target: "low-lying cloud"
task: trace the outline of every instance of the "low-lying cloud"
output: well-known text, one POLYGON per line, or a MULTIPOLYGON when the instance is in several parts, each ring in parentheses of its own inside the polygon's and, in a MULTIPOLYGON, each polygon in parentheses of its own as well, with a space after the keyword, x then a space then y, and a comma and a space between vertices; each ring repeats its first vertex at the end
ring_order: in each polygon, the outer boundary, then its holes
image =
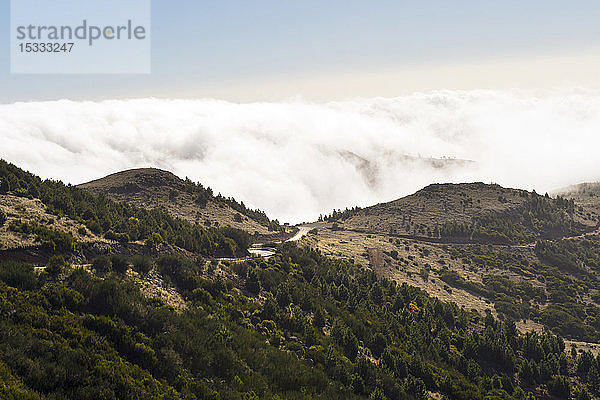
POLYGON ((600 179, 600 93, 583 91, 534 93, 518 91, 442 91, 394 98, 355 99, 328 103, 309 103, 299 100, 286 102, 238 104, 210 99, 194 100, 137 99, 94 102, 55 101, 0 105, 0 156, 43 177, 60 179, 75 184, 98 178, 123 169, 152 166, 164 169, 210 186, 217 192, 243 200, 247 205, 265 210, 272 217, 291 222, 310 220, 335 208, 368 205, 401 197, 433 182, 484 181, 543 192, 571 184, 600 179))

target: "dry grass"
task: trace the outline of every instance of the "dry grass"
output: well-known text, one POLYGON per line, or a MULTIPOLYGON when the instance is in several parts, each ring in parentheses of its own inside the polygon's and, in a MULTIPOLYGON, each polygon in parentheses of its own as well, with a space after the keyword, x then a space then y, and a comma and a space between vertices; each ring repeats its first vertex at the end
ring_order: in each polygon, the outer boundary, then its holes
POLYGON ((130 269, 127 271, 127 275, 133 279, 140 289, 141 293, 148 298, 156 297, 162 298, 169 305, 173 307, 176 311, 181 312, 187 309, 187 305, 175 287, 167 283, 161 276, 155 268, 152 268, 148 274, 143 275, 134 270, 130 269))
POLYGON ((157 169, 147 168, 129 170, 113 174, 103 178, 79 185, 79 187, 95 195, 102 194, 116 201, 129 203, 140 207, 149 209, 163 207, 173 216, 192 222, 196 222, 205 226, 229 226, 244 230, 250 233, 269 234, 268 228, 242 214, 242 220, 235 221, 237 211, 226 205, 211 201, 203 207, 197 204, 193 195, 185 191, 185 182, 170 172, 157 169))
POLYGON ((38 199, 30 199, 9 195, 0 195, 0 207, 6 214, 8 218, 6 222, 0 229, 0 249, 10 249, 39 244, 35 240, 34 235, 25 235, 20 233, 9 231, 8 226, 12 220, 19 219, 24 222, 36 222, 50 228, 69 233, 79 242, 107 242, 106 240, 93 234, 82 224, 66 217, 58 217, 47 212, 43 203, 38 199), (84 230, 86 234, 81 234, 84 230))
MULTIPOLYGON (((442 225, 448 222, 471 223, 474 218, 490 212, 499 213, 510 219, 516 212, 529 199, 529 193, 522 190, 505 188, 495 184, 491 185, 480 183, 467 183, 465 184, 438 184, 430 185, 412 195, 393 201, 380 204, 360 210, 339 224, 346 229, 387 235, 392 234, 420 237, 431 237, 436 225, 442 225)), ((582 224, 586 230, 590 230, 597 225, 600 212, 600 196, 595 203, 578 204, 583 208, 578 208, 574 218, 575 222, 582 224)))
MULTIPOLYGON (((363 209, 338 224, 338 229, 321 228, 316 234, 310 234, 300 241, 301 245, 318 249, 328 256, 346 259, 373 269, 378 275, 421 288, 429 294, 445 301, 452 301, 468 310, 474 309, 481 312, 489 309, 496 315, 492 301, 469 291, 453 287, 440 280, 441 270, 445 268, 455 272, 468 282, 482 283, 485 275, 502 276, 514 282, 526 281, 537 287, 546 287, 544 283, 535 278, 490 266, 482 268, 464 264, 461 259, 453 259, 446 245, 431 241, 428 236, 433 227, 450 221, 471 222, 473 217, 490 212, 502 213, 508 217, 528 200, 529 194, 523 191, 478 183, 433 185, 405 198, 363 209)), ((531 262, 538 261, 532 245, 508 246, 493 245, 495 250, 517 253, 531 262)), ((581 209, 580 198, 576 198, 577 212, 575 221, 583 224, 589 230, 597 224, 596 217, 591 218, 581 209)), ((538 330, 542 327, 532 321, 520 321, 518 326, 522 331, 538 330)), ((594 196, 583 206, 591 207, 599 197, 594 196)), ((548 304, 536 304, 541 310, 548 304)), ((467 248, 469 244, 455 245, 467 248)))
POLYGON ((481 183, 471 183, 467 184, 439 184, 431 185, 409 196, 387 203, 383 203, 363 209, 343 222, 344 228, 382 234, 388 234, 392 233, 425 236, 436 226, 452 221, 470 223, 473 217, 489 211, 503 212, 520 206, 525 203, 527 198, 522 196, 523 191, 514 189, 507 189, 497 185, 488 185, 481 183))
POLYGON ((404 283, 421 288, 429 294, 445 301, 452 301, 468 310, 474 309, 480 312, 484 312, 489 309, 492 313, 496 314, 492 303, 484 298, 461 289, 451 288, 444 282, 439 279, 439 271, 444 267, 458 272, 463 278, 475 282, 481 282, 482 273, 502 275, 515 279, 518 275, 492 268, 482 271, 478 271, 464 264, 459 260, 452 260, 442 245, 420 242, 416 240, 391 238, 381 235, 361 233, 357 232, 326 229, 320 229, 317 234, 310 234, 299 241, 300 245, 318 249, 328 256, 348 260, 356 264, 361 265, 374 269, 378 275, 386 277, 400 283, 404 283), (392 257, 393 251, 398 253, 396 258, 392 257))
POLYGON ((600 182, 593 183, 584 183, 557 190, 555 194, 574 200, 582 209, 578 209, 577 215, 580 219, 594 223, 600 221, 600 182))
POLYGON ((564 340, 565 344, 565 351, 569 353, 573 344, 579 353, 588 351, 592 353, 596 358, 600 353, 600 344, 587 342, 567 340, 564 340))
MULTIPOLYGON (((315 234, 309 234, 299 241, 300 245, 318 249, 328 256, 348 260, 356 264, 372 268, 380 276, 384 276, 399 283, 405 283, 422 289, 430 295, 445 301, 454 302, 467 310, 476 310, 482 313, 489 309, 494 315, 498 315, 492 301, 478 294, 460 288, 452 287, 440 279, 440 271, 445 268, 456 272, 465 280, 475 283, 482 283, 482 278, 486 275, 496 275, 505 277, 513 281, 526 281, 541 288, 545 284, 533 278, 523 276, 508 270, 491 267, 481 268, 466 264, 461 260, 451 256, 446 245, 370 233, 322 228, 315 234)), ((493 246, 499 251, 507 251, 516 252, 533 261, 536 257, 531 246, 493 246)), ((540 328, 532 321, 520 321, 518 327, 525 331, 540 328)), ((541 309, 547 304, 538 304, 541 309)))

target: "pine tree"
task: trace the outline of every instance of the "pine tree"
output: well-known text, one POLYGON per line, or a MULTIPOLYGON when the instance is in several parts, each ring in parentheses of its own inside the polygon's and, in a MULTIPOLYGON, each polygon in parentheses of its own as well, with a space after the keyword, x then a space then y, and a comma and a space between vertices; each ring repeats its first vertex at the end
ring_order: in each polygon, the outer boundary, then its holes
POLYGON ((259 280, 258 274, 254 268, 251 268, 247 270, 246 283, 245 285, 247 290, 252 293, 254 294, 258 294, 260 292, 261 288, 261 284, 259 280))

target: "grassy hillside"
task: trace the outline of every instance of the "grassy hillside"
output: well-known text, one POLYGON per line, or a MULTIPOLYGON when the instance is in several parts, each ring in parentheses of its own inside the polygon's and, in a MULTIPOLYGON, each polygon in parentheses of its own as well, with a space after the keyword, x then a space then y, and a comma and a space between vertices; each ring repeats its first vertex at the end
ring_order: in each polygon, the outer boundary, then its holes
POLYGON ((169 172, 151 168, 126 170, 80 185, 78 187, 96 195, 102 194, 116 201, 125 202, 148 209, 163 208, 169 212, 172 216, 209 227, 229 226, 246 231, 251 234, 268 234, 281 228, 277 221, 271 221, 263 211, 249 209, 242 203, 237 202, 232 198, 226 198, 220 195, 215 196, 210 188, 206 188, 198 183, 194 183, 187 179, 183 180, 169 172))
POLYGON ((432 185, 410 196, 389 203, 335 213, 330 218, 336 221, 330 229, 324 225, 301 241, 302 246, 319 249, 329 256, 347 260, 357 265, 367 265, 381 276, 418 287, 435 297, 454 302, 467 309, 515 319, 520 330, 548 328, 571 339, 596 343, 600 341, 596 319, 600 312, 598 256, 600 249, 597 219, 583 212, 581 199, 552 198, 520 190, 506 189, 499 186, 476 183, 432 185))
POLYGON ((600 221, 600 182, 594 182, 592 183, 584 183, 557 190, 554 194, 562 196, 569 199, 573 199, 580 207, 580 211, 582 215, 590 219, 600 221))
POLYGON ((43 203, 38 199, 30 199, 12 195, 0 194, 0 211, 5 217, 4 223, 0 223, 0 249, 12 249, 22 247, 27 247, 36 245, 37 241, 34 233, 28 234, 23 232, 19 232, 17 226, 24 223, 29 224, 40 224, 49 229, 63 232, 69 235, 76 241, 81 243, 102 242, 109 242, 101 237, 96 235, 87 229, 83 223, 66 217, 58 217, 54 214, 49 213, 43 203))
POLYGON ((557 190, 554 194, 563 196, 568 198, 572 198, 581 204, 586 202, 591 203, 600 203, 600 182, 590 182, 588 183, 582 183, 577 185, 573 185, 562 189, 557 190))
MULTIPOLYGON (((0 159, 0 196, 15 196, 30 199, 39 199, 47 212, 61 218, 65 217, 84 225, 87 230, 108 240, 125 244, 133 242, 142 242, 149 246, 162 245, 175 246, 201 255, 220 256, 245 255, 251 240, 247 232, 227 226, 223 227, 206 227, 171 216, 168 212, 157 208, 151 210, 113 201, 102 195, 94 196, 79 188, 66 185, 61 182, 48 180, 43 181, 38 177, 0 159)), ((33 234, 37 236, 36 241, 45 243, 49 249, 56 248, 57 240, 68 246, 75 246, 75 242, 63 231, 40 225, 41 220, 24 226, 21 221, 13 221, 10 230, 26 234, 33 234)))
POLYGON ((480 183, 468 184, 439 184, 431 185, 409 196, 390 202, 349 212, 338 219, 339 225, 346 229, 378 234, 425 238, 449 241, 496 243, 529 243, 538 238, 558 237, 577 234, 591 230, 596 226, 597 221, 584 219, 576 213, 574 202, 559 197, 555 199, 521 190, 504 188, 498 185, 489 185, 480 183))

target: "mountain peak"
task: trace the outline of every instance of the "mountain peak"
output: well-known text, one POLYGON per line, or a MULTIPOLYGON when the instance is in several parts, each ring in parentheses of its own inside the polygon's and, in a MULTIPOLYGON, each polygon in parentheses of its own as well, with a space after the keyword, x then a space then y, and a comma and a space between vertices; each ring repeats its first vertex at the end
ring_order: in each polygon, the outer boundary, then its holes
POLYGON ((147 188, 154 188, 168 186, 175 187, 179 187, 183 185, 184 181, 171 172, 155 168, 139 168, 121 171, 114 173, 102 178, 78 185, 81 188, 97 194, 101 192, 124 193, 135 193, 147 188))
POLYGON ((252 234, 258 233, 264 235, 273 233, 270 229, 271 223, 267 216, 262 212, 248 209, 241 203, 220 196, 214 197, 211 189, 180 178, 171 172, 155 168, 135 168, 114 173, 102 178, 78 185, 81 188, 95 195, 105 195, 116 201, 125 202, 144 208, 164 208, 172 215, 179 218, 207 226, 230 226, 247 231, 252 234))

